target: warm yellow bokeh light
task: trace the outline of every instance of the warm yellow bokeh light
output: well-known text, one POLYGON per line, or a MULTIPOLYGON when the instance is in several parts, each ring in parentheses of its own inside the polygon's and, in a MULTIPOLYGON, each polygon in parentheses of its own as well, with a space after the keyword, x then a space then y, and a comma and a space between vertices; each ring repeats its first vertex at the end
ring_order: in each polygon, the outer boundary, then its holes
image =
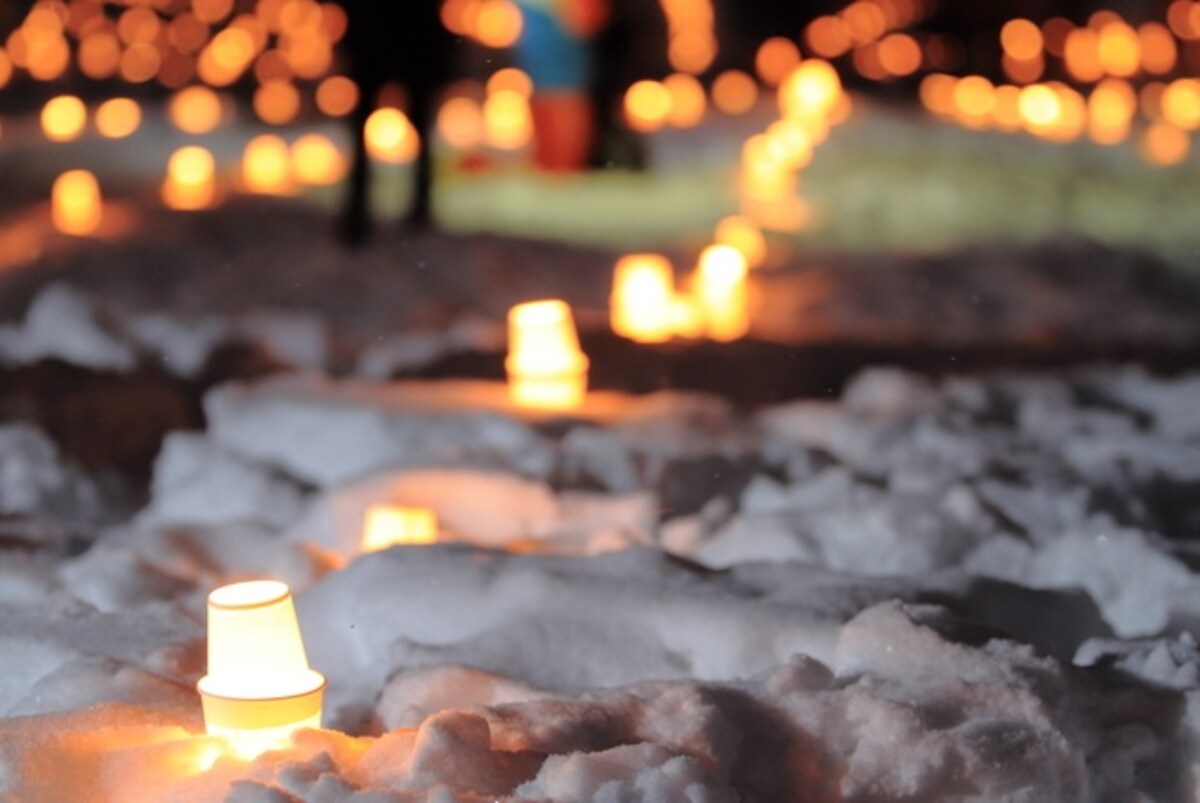
POLYGON ((637 131, 649 133, 660 129, 667 121, 671 113, 672 101, 671 93, 662 82, 645 79, 636 82, 628 88, 625 95, 624 104, 625 118, 630 127, 637 131))
POLYGON ((659 254, 630 254, 620 258, 615 265, 610 303, 610 326, 616 334, 641 343, 660 343, 669 340, 673 333, 672 306, 675 293, 673 271, 667 259, 659 254))
POLYGON ((301 136, 293 144, 291 150, 291 169, 296 180, 303 184, 313 186, 322 186, 336 183, 344 177, 346 170, 346 161, 341 152, 329 138, 320 134, 313 133, 301 136))
POLYGON ((106 138, 117 139, 130 136, 139 128, 142 120, 142 111, 137 102, 130 98, 113 98, 102 103, 97 109, 95 115, 95 125, 98 132, 106 138))
POLYGON ((499 70, 490 76, 486 83, 486 92, 490 94, 504 90, 515 91, 528 99, 532 96, 534 88, 532 79, 528 74, 517 68, 510 67, 499 70))
POLYGON ((523 22, 520 10, 512 0, 482 0, 478 9, 473 18, 474 24, 473 36, 483 45, 494 48, 505 48, 513 46, 521 34, 523 22))
POLYGON ((586 398, 588 359, 581 351, 570 307, 562 300, 550 299, 519 304, 510 309, 508 317, 508 355, 505 362, 510 399, 519 406, 551 410, 569 410, 581 406, 586 398))
POLYGON ((400 545, 430 545, 438 542, 438 525, 435 511, 425 508, 385 505, 371 505, 365 512, 361 546, 364 552, 373 552, 400 545))
POLYGON ((1181 78, 1168 84, 1162 95, 1162 112, 1166 121, 1179 128, 1190 131, 1200 128, 1200 82, 1195 79, 1181 78))
POLYGON ((663 84, 671 96, 671 105, 667 121, 676 128, 690 128, 699 124, 705 116, 707 104, 707 96, 700 80, 687 73, 676 73, 664 78, 663 84))
POLYGON ((420 145, 418 133, 404 113, 398 109, 391 107, 384 107, 374 111, 367 119, 364 134, 368 154, 375 160, 395 164, 411 163, 417 156, 420 145))
POLYGON ((766 260, 768 252, 766 240, 762 230, 753 219, 742 215, 731 215, 720 220, 714 230, 714 242, 719 245, 725 245, 735 248, 742 254, 750 268, 760 267, 766 260))
POLYGON ((77 139, 83 132, 87 123, 87 110, 82 100, 72 95, 60 95, 49 100, 43 107, 40 117, 42 130, 47 139, 58 142, 63 142, 77 139))
POLYGON ((516 150, 529 145, 533 135, 533 120, 528 99, 515 90, 500 90, 490 94, 483 103, 483 114, 486 140, 490 146, 504 150, 516 150))
POLYGON ((196 135, 208 133, 215 129, 222 121, 223 111, 221 100, 217 93, 205 86, 191 86, 176 92, 168 102, 167 111, 168 117, 174 126, 187 133, 196 135))
POLYGON ((701 253, 693 286, 695 296, 704 314, 706 332, 710 338, 724 342, 735 340, 745 336, 749 330, 749 319, 747 309, 746 279, 748 266, 744 256, 734 247, 722 245, 711 245, 701 253))
POLYGON ((99 227, 103 216, 103 207, 100 187, 94 175, 87 170, 71 170, 59 176, 55 181, 52 189, 51 208, 52 220, 56 228, 62 232, 79 236, 91 234, 99 227))
POLYGON ((828 115, 837 105, 842 94, 841 82, 835 69, 828 62, 818 59, 810 59, 805 61, 788 75, 779 88, 779 105, 783 116, 799 118, 828 115))
POLYGON ((193 210, 206 208, 216 200, 215 162, 210 152, 200 146, 186 146, 173 153, 168 162, 167 173, 162 190, 164 203, 171 208, 181 210, 193 210))
POLYGON ((246 191, 259 194, 284 195, 292 190, 290 150, 285 140, 275 135, 267 134, 255 137, 248 142, 243 152, 242 163, 242 185, 246 191))

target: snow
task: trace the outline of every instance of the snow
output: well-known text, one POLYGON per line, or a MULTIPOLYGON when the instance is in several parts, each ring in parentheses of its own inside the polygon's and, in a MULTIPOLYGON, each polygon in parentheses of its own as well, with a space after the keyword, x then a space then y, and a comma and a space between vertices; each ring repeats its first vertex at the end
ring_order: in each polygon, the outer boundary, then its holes
MULTIPOLYGON (((169 435, 156 462, 147 505, 134 517, 92 533, 78 555, 38 540, 29 555, 0 555, 0 788, 12 799, 721 801, 790 799, 800 790, 814 799, 1015 801, 1189 800, 1200 778, 1199 580, 1182 513, 1162 513, 1142 491, 1186 489, 1200 477, 1200 437, 1180 409, 1197 378, 1160 379, 1126 369, 1093 369, 1066 376, 1001 374, 936 382, 887 369, 863 373, 837 402, 793 402, 751 412, 693 394, 601 395, 576 416, 533 416, 511 410, 496 383, 371 382, 302 372, 219 386, 205 397, 206 430, 169 435), (244 761, 203 735, 193 684, 204 670, 204 594, 223 582, 268 575, 292 584, 311 665, 328 676, 324 730, 298 733, 289 748, 244 761), (443 544, 361 554, 362 517, 371 504, 420 505, 438 513, 443 544)), ((0 427, 0 500, 8 517, 54 519, 57 503, 80 480, 42 432, 24 424, 0 427)), ((322 357, 314 330, 299 327, 292 359, 322 357)))
POLYGON ((137 363, 137 355, 103 309, 70 286, 62 283, 53 283, 42 289, 28 308, 23 325, 0 327, 0 361, 21 365, 49 358, 56 358, 98 370, 130 371, 137 363))

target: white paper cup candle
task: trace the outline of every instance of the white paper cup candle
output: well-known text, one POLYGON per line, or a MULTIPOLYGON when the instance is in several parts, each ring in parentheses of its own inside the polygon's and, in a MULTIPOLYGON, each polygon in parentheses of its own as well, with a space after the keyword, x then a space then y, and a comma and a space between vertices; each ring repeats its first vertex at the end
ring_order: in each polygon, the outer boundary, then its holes
POLYGON ((588 360, 581 350, 571 311, 568 305, 560 300, 542 300, 515 305, 508 314, 509 349, 506 364, 510 396, 514 403, 522 406, 551 410, 567 410, 580 407, 586 396, 588 360))
POLYGON ((364 518, 362 549, 366 552, 378 551, 397 545, 426 545, 438 543, 438 529, 436 513, 431 509, 385 505, 373 505, 367 508, 364 518))
POLYGON ((285 744, 296 729, 320 727, 325 677, 309 668, 290 591, 286 584, 268 579, 227 585, 213 591, 208 597, 208 673, 196 684, 202 700, 207 733, 227 737, 236 751, 250 756, 285 744))
POLYGON ((51 206, 52 219, 56 228, 65 233, 76 235, 85 235, 93 233, 100 225, 103 215, 103 206, 100 188, 95 176, 86 170, 71 170, 60 175, 53 184, 51 206))
POLYGON ((671 266, 665 257, 654 254, 630 254, 619 259, 614 267, 613 287, 610 303, 610 321, 613 332, 640 343, 660 343, 669 340, 673 335, 672 310, 674 291, 674 279, 671 266))

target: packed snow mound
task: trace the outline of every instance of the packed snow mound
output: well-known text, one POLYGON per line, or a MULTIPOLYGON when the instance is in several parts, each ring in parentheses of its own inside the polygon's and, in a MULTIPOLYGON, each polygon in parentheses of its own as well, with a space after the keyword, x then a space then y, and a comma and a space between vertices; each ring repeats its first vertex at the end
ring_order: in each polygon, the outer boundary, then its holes
MULTIPOLYGON (((14 799, 316 801, 351 799, 569 801, 712 801, 809 799, 857 801, 1042 801, 1058 803, 1132 799, 1185 800, 1196 757, 1181 752, 1175 734, 1178 696, 1100 682, 1002 639, 972 637, 942 608, 889 603, 871 607, 842 627, 829 664, 797 655, 756 676, 735 682, 661 681, 579 693, 532 692, 476 675, 462 707, 447 707, 446 691, 472 676, 452 667, 433 670, 420 683, 405 682, 408 707, 438 709, 415 726, 355 738, 332 731, 301 731, 289 748, 245 762, 224 751, 219 740, 198 735, 195 715, 121 704, 0 722, 0 754, 4 791, 14 799), (1121 699, 1117 708, 1100 705, 1105 696, 1121 699), (515 692, 522 700, 494 699, 515 692)), ((394 711, 394 695, 383 696, 382 711, 394 711)))
POLYGON ((23 325, 0 327, 0 361, 19 365, 54 358, 102 371, 129 371, 136 365, 137 355, 111 314, 69 285, 54 282, 42 290, 28 308, 23 325))

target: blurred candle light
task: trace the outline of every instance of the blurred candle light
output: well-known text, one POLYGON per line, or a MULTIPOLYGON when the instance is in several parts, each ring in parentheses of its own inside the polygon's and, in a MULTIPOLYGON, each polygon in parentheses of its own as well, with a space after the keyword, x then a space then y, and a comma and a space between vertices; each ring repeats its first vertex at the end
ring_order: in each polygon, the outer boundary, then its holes
POLYGON ((715 78, 711 89, 713 104, 719 111, 727 115, 736 116, 744 114, 754 107, 758 99, 758 85, 750 75, 740 70, 726 70, 715 78))
POLYGON ((168 102, 167 113, 172 124, 186 133, 199 135, 211 132, 221 123, 223 114, 221 100, 215 91, 203 86, 191 86, 176 92, 168 102))
POLYGON ((510 398, 516 405, 547 410, 568 410, 582 406, 586 395, 588 359, 580 349, 570 307, 563 300, 551 299, 523 303, 513 307, 508 314, 508 356, 506 360, 510 398))
POLYGON ((672 307, 674 295, 674 279, 671 265, 665 257, 655 254, 632 254, 619 258, 614 269, 613 286, 610 302, 610 321, 613 332, 640 343, 658 343, 668 341, 673 334, 672 307))
POLYGON ((1138 141, 1139 151, 1143 159, 1150 164, 1162 167, 1177 165, 1186 160, 1190 152, 1191 144, 1188 133, 1167 122, 1161 121, 1152 124, 1145 129, 1138 141))
POLYGON ((179 210, 197 210, 210 206, 216 199, 215 162, 210 152, 200 146, 187 146, 176 151, 168 161, 167 176, 162 189, 164 203, 171 208, 179 210))
POLYGON ((50 99, 43 107, 40 117, 42 129, 47 139, 57 142, 64 142, 76 139, 83 133, 87 122, 87 111, 85 105, 78 97, 70 95, 61 95, 50 99))
POLYGON ((412 162, 416 158, 419 148, 419 135, 405 114, 398 109, 391 107, 384 107, 376 110, 368 117, 364 131, 365 140, 368 153, 373 159, 387 163, 400 164, 412 162))
POLYGON ((428 545, 438 543, 438 527, 436 513, 431 509, 386 505, 371 505, 365 513, 362 546, 363 551, 370 552, 379 551, 397 545, 428 545))
POLYGON ((137 102, 130 98, 113 98, 102 103, 97 109, 95 115, 95 123, 97 131, 106 138, 115 139, 125 138, 133 134, 140 126, 142 119, 141 109, 137 102))
POLYGON ((449 98, 439 109, 437 121, 437 129, 442 138, 453 148, 464 151, 474 149, 484 140, 484 120, 481 106, 474 98, 463 96, 449 98))
POLYGON ((730 215, 718 222, 714 232, 714 240, 716 244, 730 246, 737 249, 744 257, 749 268, 759 267, 765 262, 767 255, 767 244, 761 228, 752 218, 741 215, 730 215))
POLYGON ((746 260, 738 250, 730 246, 713 245, 706 248, 701 254, 695 279, 694 292, 704 315, 706 332, 712 339, 724 342, 735 340, 744 336, 750 330, 747 309, 746 278, 748 270, 746 260))
POLYGON ((658 130, 667 122, 672 110, 672 96, 670 90, 661 82, 646 79, 635 82, 626 92, 624 103, 625 118, 630 127, 639 132, 648 133, 658 130))
POLYGON ((665 78, 663 84, 671 95, 671 104, 667 122, 677 128, 690 128, 699 124, 703 119, 706 111, 707 99, 703 86, 698 79, 688 73, 675 73, 665 78))
POLYGON ((529 101, 521 92, 513 89, 500 89, 489 94, 483 105, 483 115, 485 138, 489 146, 503 150, 517 150, 527 146, 531 142, 533 135, 533 121, 529 101))
POLYGON ((267 134, 250 139, 243 152, 242 165, 242 178, 243 188, 251 193, 278 195, 288 194, 292 189, 290 152, 287 143, 279 136, 267 134))
POLYGON ((234 751, 249 759, 266 750, 285 746, 295 730, 320 727, 325 677, 309 668, 290 590, 286 584, 265 579, 222 586, 208 596, 207 674, 196 684, 202 700, 207 734, 225 737, 234 751))
POLYGON ((99 227, 103 216, 103 206, 100 188, 95 176, 86 170, 71 170, 60 175, 53 184, 51 210, 53 223, 58 230, 65 233, 79 236, 91 234, 99 227))
POLYGON ((314 133, 301 136, 293 144, 291 150, 292 173, 299 182, 312 186, 321 186, 335 183, 344 177, 346 169, 345 160, 335 144, 323 135, 314 133))
POLYGON ((805 61, 787 75, 780 87, 778 98, 781 111, 785 117, 794 118, 828 115, 838 104, 842 91, 841 82, 835 69, 828 62, 818 59, 810 59, 805 61))

